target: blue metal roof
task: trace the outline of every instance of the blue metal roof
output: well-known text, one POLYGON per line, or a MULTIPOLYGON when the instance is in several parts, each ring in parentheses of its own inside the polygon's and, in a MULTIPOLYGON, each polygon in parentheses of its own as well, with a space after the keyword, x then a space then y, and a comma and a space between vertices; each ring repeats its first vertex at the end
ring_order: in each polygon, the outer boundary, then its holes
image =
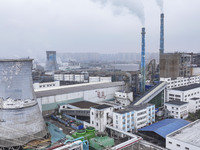
POLYGON ((178 129, 182 128, 182 127, 187 125, 188 123, 189 125, 189 122, 185 120, 181 119, 166 119, 161 121, 160 121, 149 126, 139 129, 139 131, 149 131, 154 132, 163 137, 164 138, 166 138, 167 135, 173 132, 178 129))

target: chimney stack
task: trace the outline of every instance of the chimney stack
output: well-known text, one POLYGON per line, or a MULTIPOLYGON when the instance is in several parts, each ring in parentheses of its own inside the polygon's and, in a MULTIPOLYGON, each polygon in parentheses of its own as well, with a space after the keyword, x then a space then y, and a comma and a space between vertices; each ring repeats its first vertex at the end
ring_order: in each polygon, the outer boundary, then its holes
POLYGON ((162 12, 161 16, 161 20, 160 33, 160 54, 163 54, 164 52, 164 15, 162 12))
POLYGON ((145 33, 145 28, 142 28, 142 34, 141 32, 142 36, 142 44, 141 59, 141 85, 140 89, 141 93, 144 93, 145 91, 145 37, 146 31, 145 33))

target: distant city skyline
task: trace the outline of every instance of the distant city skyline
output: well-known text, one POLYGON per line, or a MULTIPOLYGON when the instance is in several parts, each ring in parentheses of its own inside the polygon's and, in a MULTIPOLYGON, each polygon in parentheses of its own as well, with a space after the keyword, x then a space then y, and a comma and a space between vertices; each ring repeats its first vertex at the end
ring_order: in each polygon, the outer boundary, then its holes
MULTIPOLYGON (((146 31, 146 52, 153 53, 159 53, 160 23, 160 9, 156 3, 156 0, 133 0, 135 6, 132 11, 138 11, 138 13, 130 13, 130 10, 125 7, 128 3, 123 4, 123 1, 118 0, 114 7, 111 3, 103 4, 96 0, 66 0, 41 0, 43 1, 35 0, 0 0, 0 18, 1 22, 0 27, 0 40, 1 58, 13 57, 16 58, 27 57, 29 56, 35 58, 43 56, 45 59, 45 52, 49 50, 54 50, 60 53, 64 52, 69 53, 79 52, 116 53, 121 53, 125 52, 129 53, 134 52, 140 53, 141 49, 141 29, 143 26, 140 20, 137 16, 144 10, 144 14, 146 31)), ((177 51, 184 52, 200 52, 199 40, 200 38, 200 24, 199 20, 200 8, 199 10, 200 0, 164 0, 165 26, 165 52, 173 52, 177 51)), ((125 2, 130 0, 124 0, 125 2)))

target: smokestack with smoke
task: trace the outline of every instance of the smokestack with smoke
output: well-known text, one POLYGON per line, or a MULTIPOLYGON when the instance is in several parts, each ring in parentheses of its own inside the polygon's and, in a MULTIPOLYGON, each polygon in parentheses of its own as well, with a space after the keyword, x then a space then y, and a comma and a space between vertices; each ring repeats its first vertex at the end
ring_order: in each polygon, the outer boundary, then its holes
POLYGON ((160 8, 161 12, 163 12, 163 0, 156 0, 157 3, 160 8))
POLYGON ((142 33, 141 31, 142 37, 142 42, 141 57, 141 84, 140 89, 141 93, 144 93, 145 91, 145 85, 146 77, 145 79, 146 74, 145 76, 145 69, 146 71, 145 66, 145 37, 146 31, 145 33, 145 28, 142 28, 142 33))
POLYGON ((143 26, 145 23, 144 8, 143 4, 142 4, 141 0, 91 0, 95 2, 99 2, 103 5, 107 5, 110 4, 115 7, 122 11, 125 8, 126 9, 132 14, 137 16, 142 24, 143 26))

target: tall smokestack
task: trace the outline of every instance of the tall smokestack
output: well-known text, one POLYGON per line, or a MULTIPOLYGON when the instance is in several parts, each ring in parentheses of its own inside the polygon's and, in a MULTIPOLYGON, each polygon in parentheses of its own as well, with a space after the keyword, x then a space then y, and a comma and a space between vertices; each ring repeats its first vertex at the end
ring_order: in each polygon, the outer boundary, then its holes
POLYGON ((146 31, 145 33, 145 28, 142 28, 142 34, 141 32, 142 36, 142 44, 141 59, 141 85, 140 89, 141 93, 144 93, 145 91, 145 37, 146 31))
POLYGON ((160 33, 160 54, 163 54, 164 52, 164 15, 162 12, 161 16, 161 20, 160 33))

